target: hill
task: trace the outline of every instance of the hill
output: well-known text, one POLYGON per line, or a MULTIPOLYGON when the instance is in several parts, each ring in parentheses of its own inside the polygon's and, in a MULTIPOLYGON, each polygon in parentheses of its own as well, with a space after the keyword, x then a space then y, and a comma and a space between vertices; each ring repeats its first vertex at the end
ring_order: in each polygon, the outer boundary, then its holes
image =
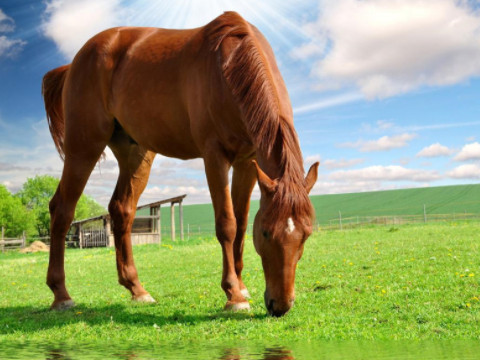
MULTIPOLYGON (((310 196, 315 209, 317 223, 321 225, 328 224, 329 220, 337 219, 340 211, 343 218, 358 216, 415 215, 423 215, 425 204, 427 214, 456 214, 465 213, 480 214, 480 184, 472 184, 468 185, 461 185, 393 190, 369 192, 310 196)), ((189 229, 191 233, 203 233, 207 232, 214 233, 214 217, 212 204, 184 205, 184 216, 185 232, 189 229)), ((165 206, 162 210, 162 227, 165 234, 169 234, 170 208, 165 206)), ((253 223, 254 217, 258 209, 259 201, 252 201, 249 218, 249 223, 253 223)), ((175 214, 178 218, 178 209, 175 214)))

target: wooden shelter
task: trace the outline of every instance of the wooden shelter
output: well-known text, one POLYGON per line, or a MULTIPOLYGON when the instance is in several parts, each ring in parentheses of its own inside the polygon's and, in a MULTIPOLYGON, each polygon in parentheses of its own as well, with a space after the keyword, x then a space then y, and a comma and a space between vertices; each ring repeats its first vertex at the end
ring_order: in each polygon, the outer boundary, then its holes
MULTIPOLYGON (((132 245, 152 243, 161 243, 162 237, 161 228, 161 206, 165 204, 170 204, 170 220, 171 238, 175 241, 175 204, 179 204, 180 239, 184 240, 183 213, 182 203, 187 194, 159 201, 137 207, 137 211, 132 228, 131 235, 132 245), (144 212, 148 208, 148 215, 138 215, 144 212)), ((114 246, 114 238, 112 230, 111 219, 109 213, 98 216, 73 222, 71 226, 67 240, 67 243, 81 248, 88 247, 97 247, 114 246)))

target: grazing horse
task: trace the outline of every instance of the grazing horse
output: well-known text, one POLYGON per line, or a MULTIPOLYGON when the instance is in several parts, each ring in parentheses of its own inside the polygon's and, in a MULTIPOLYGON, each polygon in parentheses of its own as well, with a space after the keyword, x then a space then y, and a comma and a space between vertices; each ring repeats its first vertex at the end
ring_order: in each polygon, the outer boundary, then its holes
POLYGON ((270 315, 281 316, 293 306, 296 262, 301 258, 305 241, 312 231, 313 210, 308 194, 317 179, 318 163, 313 165, 305 178, 302 157, 296 133, 293 126, 293 114, 287 91, 268 42, 258 30, 235 12, 227 12, 202 27, 185 30, 170 30, 155 28, 120 27, 107 30, 91 38, 77 54, 71 63, 48 72, 44 77, 42 90, 50 130, 57 149, 64 160, 63 173, 57 190, 50 203, 51 223, 51 245, 47 283, 54 294, 53 309, 65 309, 75 305, 65 287, 64 256, 64 239, 73 218, 76 204, 93 169, 107 146, 111 149, 119 164, 119 178, 108 208, 112 218, 119 283, 131 292, 133 301, 155 302, 140 283, 133 259, 130 235, 137 202, 147 183, 155 153, 182 159, 203 158, 207 180, 215 213, 216 235, 222 248, 223 270, 221 285, 227 297, 225 309, 234 310, 249 309, 248 292, 241 278, 244 237, 251 193, 257 180, 261 191, 260 208, 255 218, 253 234, 255 249, 261 257, 266 281, 265 303, 270 315), (232 186, 230 190, 228 173, 233 166, 232 186))

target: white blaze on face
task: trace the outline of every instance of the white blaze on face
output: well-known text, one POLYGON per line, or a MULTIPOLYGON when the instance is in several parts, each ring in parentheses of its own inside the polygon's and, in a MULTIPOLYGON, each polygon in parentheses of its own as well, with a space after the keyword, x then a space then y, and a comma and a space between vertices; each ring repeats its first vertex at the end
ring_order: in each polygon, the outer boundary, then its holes
POLYGON ((291 217, 289 217, 287 221, 287 227, 286 229, 287 233, 291 233, 295 230, 295 226, 293 221, 291 217))

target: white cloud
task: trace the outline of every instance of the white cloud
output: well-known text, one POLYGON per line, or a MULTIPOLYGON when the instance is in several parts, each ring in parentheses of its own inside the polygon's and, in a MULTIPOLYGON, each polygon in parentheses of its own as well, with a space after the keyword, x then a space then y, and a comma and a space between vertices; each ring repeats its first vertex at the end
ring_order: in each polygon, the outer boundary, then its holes
POLYGON ((458 166, 451 171, 447 173, 448 176, 452 178, 459 179, 480 179, 480 166, 476 164, 466 164, 458 166))
POLYGON ((310 194, 313 195, 334 194, 349 193, 354 193, 370 191, 389 190, 399 188, 394 184, 385 184, 379 181, 331 181, 319 179, 314 186, 310 194))
POLYGON ((142 195, 139 204, 144 204, 163 199, 174 197, 185 194, 187 194, 185 201, 186 204, 206 203, 211 202, 210 193, 208 187, 190 186, 154 186, 146 189, 142 195))
MULTIPOLYGON (((20 39, 12 39, 4 35, 0 35, 0 57, 7 57, 11 58, 16 56, 23 48, 26 42, 20 39)), ((5 33, 14 31, 15 27, 15 23, 13 19, 8 16, 0 9, 0 33, 5 33)))
POLYGON ((307 164, 312 164, 316 162, 320 162, 321 165, 323 165, 323 163, 320 155, 318 154, 314 154, 316 155, 310 155, 305 158, 304 163, 307 164))
POLYGON ((325 45, 324 43, 319 43, 312 41, 313 42, 303 44, 299 47, 294 49, 290 54, 293 58, 298 59, 306 59, 312 56, 318 56, 322 55, 324 51, 325 45))
POLYGON ((334 172, 329 175, 329 178, 333 180, 354 181, 403 181, 426 182, 440 179, 440 175, 435 171, 430 171, 404 168, 404 167, 396 165, 391 165, 389 166, 372 166, 360 169, 350 170, 343 170, 334 172))
POLYGON ((330 159, 322 160, 320 155, 310 155, 305 158, 305 164, 308 165, 306 168, 315 162, 320 162, 320 166, 330 170, 346 168, 349 168, 362 163, 366 160, 357 158, 355 159, 330 159))
POLYGON ((404 133, 404 134, 389 136, 384 136, 376 140, 360 140, 356 142, 349 142, 341 144, 340 147, 357 148, 362 152, 366 152, 385 151, 397 148, 400 148, 408 146, 408 142, 416 137, 418 135, 409 133, 404 133))
POLYGON ((25 41, 18 39, 10 39, 7 37, 1 34, 0 39, 0 57, 9 57, 11 58, 16 56, 23 48, 23 47, 26 43, 25 41))
POLYGON ((363 99, 363 95, 357 92, 348 93, 332 96, 333 97, 323 98, 311 103, 295 107, 293 110, 294 115, 298 115, 310 112, 317 110, 328 108, 345 104, 357 101, 363 99))
POLYGON ((377 127, 381 130, 386 130, 392 128, 394 125, 394 123, 389 121, 383 120, 378 120, 377 123, 377 127))
POLYGON ((14 30, 15 26, 13 19, 8 16, 0 9, 0 32, 10 32, 14 30))
POLYGON ((430 158, 434 157, 447 156, 451 154, 452 150, 445 146, 440 144, 441 143, 436 143, 422 149, 422 150, 415 155, 418 157, 426 157, 430 158))
POLYGON ((454 160, 458 161, 479 160, 480 160, 480 143, 476 142, 470 144, 466 144, 461 150, 455 157, 454 160))
POLYGON ((46 20, 43 25, 43 31, 45 35, 55 41, 60 50, 67 59, 71 60, 74 56, 87 40, 97 33, 108 28, 118 25, 123 9, 119 0, 85 0, 81 1, 71 0, 53 0, 47 3, 46 20))
POLYGON ((362 163, 366 160, 357 158, 358 159, 341 159, 337 160, 333 159, 326 159, 322 165, 326 167, 327 169, 331 170, 336 169, 349 168, 362 163))
POLYGON ((304 29, 317 39, 311 49, 305 43, 297 51, 304 56, 311 55, 318 58, 312 73, 320 79, 318 88, 323 89, 354 85, 368 98, 382 98, 411 91, 423 86, 436 86, 449 85, 464 81, 471 77, 480 75, 480 15, 467 1, 445 0, 428 1, 424 0, 322 0, 319 18, 304 29), (331 44, 323 47, 323 53, 319 49, 320 44, 331 44))

